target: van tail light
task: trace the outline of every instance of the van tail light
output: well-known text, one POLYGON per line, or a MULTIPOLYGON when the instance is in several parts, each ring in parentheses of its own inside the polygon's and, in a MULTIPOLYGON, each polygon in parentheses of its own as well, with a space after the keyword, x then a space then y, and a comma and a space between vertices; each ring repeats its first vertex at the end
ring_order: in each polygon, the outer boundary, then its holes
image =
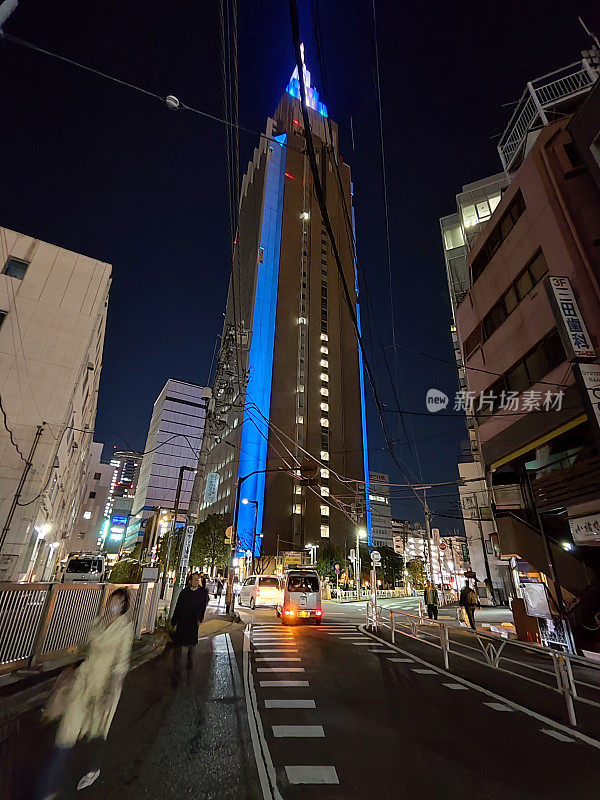
POLYGON ((315 615, 318 616, 322 616, 322 610, 320 609, 316 609, 315 611, 315 615))
POLYGON ((293 616, 295 615, 295 611, 292 609, 287 608, 289 609, 284 609, 284 614, 289 616, 293 616))

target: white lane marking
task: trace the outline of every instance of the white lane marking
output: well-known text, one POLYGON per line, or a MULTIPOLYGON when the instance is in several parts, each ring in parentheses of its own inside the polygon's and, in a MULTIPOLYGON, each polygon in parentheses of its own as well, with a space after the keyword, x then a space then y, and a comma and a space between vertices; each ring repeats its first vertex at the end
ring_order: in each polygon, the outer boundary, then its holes
POLYGON ((249 664, 250 658, 250 643, 249 630, 247 627, 244 634, 243 653, 243 672, 247 714, 256 764, 264 800, 283 800, 277 786, 276 774, 268 746, 265 738, 259 711, 257 705, 254 683, 249 664))
POLYGON ((572 738, 563 734, 558 731, 553 730, 549 729, 540 729, 542 733, 543 733, 563 742, 573 742, 576 741, 572 738))
POLYGON ((275 738, 286 738, 290 737, 301 738, 325 738, 324 728, 320 725, 272 725, 272 731, 275 738))
POLYGON ((485 702, 484 705, 493 709, 493 710, 500 711, 512 712, 514 710, 508 706, 501 703, 493 702, 485 702))
POLYGON ((269 657, 260 657, 255 659, 255 661, 260 662, 285 661, 286 662, 300 662, 302 658, 298 657, 287 657, 271 656, 269 657))
POLYGON ((435 670, 428 669, 414 668, 411 670, 419 674, 437 674, 435 670))
POLYGON ((340 640, 345 641, 364 641, 364 637, 360 636, 352 635, 354 636, 337 636, 340 640))
POLYGON ((372 646, 370 641, 353 641, 352 644, 356 646, 372 646))
POLYGON ((442 684, 448 688, 455 690, 468 690, 468 688, 458 683, 444 683, 442 684))
POLYGON ((309 681, 302 680, 298 681, 290 680, 262 680, 259 685, 263 688, 277 687, 278 688, 282 687, 286 688, 290 687, 306 687, 310 686, 309 681))
MULTIPOLYGON (((447 671, 440 667, 433 665, 421 658, 395 645, 390 645, 397 652, 407 656, 411 656, 416 661, 424 665, 432 666, 437 673, 460 682, 467 687, 475 690, 487 696, 507 704, 513 709, 521 712, 545 724, 552 725, 557 729, 571 734, 577 739, 595 748, 600 749, 600 741, 570 728, 543 715, 533 711, 511 700, 501 696, 491 691, 460 676, 455 675, 447 671)), ((366 630, 366 626, 360 626, 360 630, 367 636, 376 641, 381 641, 377 636, 366 630)))
POLYGON ((315 701, 311 699, 300 699, 296 700, 292 699, 273 699, 264 701, 265 708, 275 708, 292 709, 300 708, 315 709, 316 705, 315 701))
POLYGON ((307 766, 295 765, 293 766, 286 766, 285 769, 288 780, 291 784, 339 784, 336 770, 334 766, 307 766))
POLYGON ((399 663, 414 663, 413 659, 409 658, 390 658, 388 659, 390 662, 399 663))
POLYGON ((257 673, 274 672, 303 672, 306 670, 301 667, 261 667, 257 668, 257 673))
POLYGON ((281 647, 273 648, 254 648, 254 654, 277 653, 297 653, 300 651, 296 648, 291 648, 281 647))

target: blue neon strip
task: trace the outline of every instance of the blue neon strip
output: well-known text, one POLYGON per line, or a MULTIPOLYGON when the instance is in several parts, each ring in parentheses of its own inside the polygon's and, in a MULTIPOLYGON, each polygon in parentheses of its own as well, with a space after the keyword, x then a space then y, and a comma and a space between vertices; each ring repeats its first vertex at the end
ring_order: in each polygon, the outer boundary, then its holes
MULTIPOLYGON (((358 346, 361 407, 363 446, 363 459, 365 479, 366 503, 366 524, 368 536, 368 543, 371 548, 373 544, 371 503, 370 498, 370 478, 368 456, 367 426, 365 396, 364 376, 363 357, 361 348, 358 346)), ((357 320, 359 333, 362 338, 360 307, 358 301, 358 277, 357 272, 356 259, 354 259, 355 288, 357 297, 356 308, 357 320)), ((354 209, 352 206, 352 221, 354 240, 356 244, 355 225, 355 218, 354 209)), ((351 186, 352 196, 353 191, 351 186)))
MULTIPOLYGON (((263 252, 263 260, 258 265, 252 324, 252 335, 249 357, 249 377, 245 401, 238 478, 266 468, 270 410, 280 251, 286 156, 286 133, 276 137, 267 167, 260 245, 263 252)), ((265 483, 266 475, 258 473, 248 478, 242 483, 240 498, 258 502, 254 554, 259 556, 264 508, 265 483)), ((252 551, 255 507, 253 502, 245 505, 240 503, 237 520, 237 528, 240 551, 252 551)))

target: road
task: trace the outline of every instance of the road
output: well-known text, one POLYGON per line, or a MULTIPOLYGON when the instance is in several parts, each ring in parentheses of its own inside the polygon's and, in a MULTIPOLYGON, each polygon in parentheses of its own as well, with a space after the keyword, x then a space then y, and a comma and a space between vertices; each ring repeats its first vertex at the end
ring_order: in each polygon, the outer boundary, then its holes
MULTIPOLYGON (((377 642, 359 628, 364 620, 364 605, 325 603, 323 624, 283 627, 271 609, 240 610, 247 627, 200 641, 193 673, 178 687, 171 686, 168 657, 149 662, 129 674, 109 738, 107 763, 98 783, 82 794, 71 790, 84 764, 85 746, 74 756, 63 797, 114 798, 196 798, 209 800, 306 800, 376 798, 527 800, 596 796, 600 773, 597 742, 588 743, 559 725, 515 709, 513 703, 502 702, 477 690, 477 678, 484 684, 486 668, 474 665, 468 688, 460 678, 444 672, 434 656, 427 664, 425 645, 406 641, 400 651, 377 642)), ((39 724, 39 712, 31 711, 13 725, 10 747, 3 752, 3 765, 10 762, 10 779, 1 795, 2 800, 27 800, 52 740, 52 730, 39 724)))

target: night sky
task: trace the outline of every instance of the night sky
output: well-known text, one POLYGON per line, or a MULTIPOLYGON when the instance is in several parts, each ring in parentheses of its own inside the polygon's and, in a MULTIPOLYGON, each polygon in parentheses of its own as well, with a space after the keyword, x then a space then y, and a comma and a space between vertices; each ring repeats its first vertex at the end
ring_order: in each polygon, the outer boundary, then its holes
MULTIPOLYGON (((0 224, 114 264, 95 439, 106 443, 105 458, 114 445, 142 450, 154 400, 168 377, 203 383, 207 382, 216 335, 220 333, 231 264, 223 125, 185 112, 172 112, 157 100, 4 41, 0 43, 1 151, 0 224)), ((516 102, 527 81, 577 60, 590 43, 576 19, 580 14, 592 30, 600 31, 600 6, 591 0, 499 0, 485 2, 401 3, 377 0, 384 131, 386 150, 395 315, 403 409, 418 413, 404 416, 406 433, 396 413, 387 414, 406 473, 429 482, 454 481, 465 430, 461 417, 427 415, 424 402, 427 389, 435 386, 453 397, 457 385, 449 332, 449 305, 437 218, 455 211, 455 194, 466 184, 502 170, 495 146, 516 102), (404 433, 415 436, 420 468, 404 433)), ((22 0, 5 28, 8 33, 162 95, 173 94, 187 104, 220 117, 223 110, 217 2, 105 0, 101 3, 84 0, 22 0)), ((390 310, 377 124, 371 2, 320 2, 325 76, 317 67, 309 2, 301 3, 306 62, 332 118, 339 123, 342 155, 352 167, 359 257, 369 288, 370 304, 362 291, 363 330, 383 399, 394 408, 376 324, 392 366, 390 310), (354 151, 349 130, 353 117, 354 151)), ((259 133, 284 90, 295 63, 287 2, 239 0, 240 124, 259 133)), ((370 467, 404 483, 404 477, 388 457, 372 402, 369 411, 370 467)), ((450 516, 434 519, 442 530, 458 527, 456 499, 450 488, 431 491, 431 507, 450 516)), ((418 520, 418 504, 400 489, 392 508, 395 515, 418 520)), ((244 170, 258 137, 241 133, 240 162, 244 170)))

